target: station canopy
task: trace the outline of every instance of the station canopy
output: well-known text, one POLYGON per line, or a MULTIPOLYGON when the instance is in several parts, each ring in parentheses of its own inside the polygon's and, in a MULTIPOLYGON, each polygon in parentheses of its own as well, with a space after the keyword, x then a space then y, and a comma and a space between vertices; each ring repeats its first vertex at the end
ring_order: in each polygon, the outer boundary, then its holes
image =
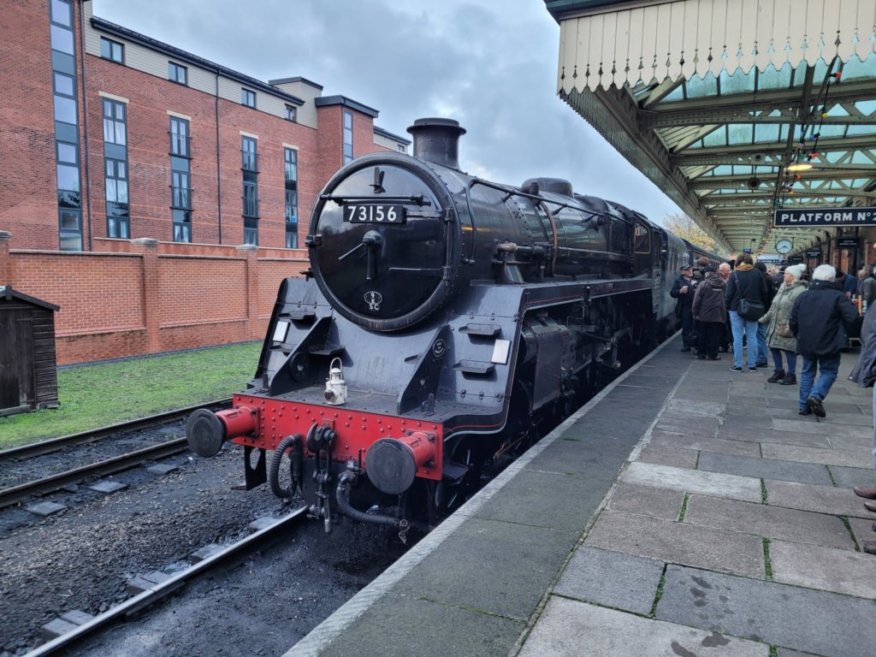
POLYGON ((803 225, 774 228, 774 210, 785 209, 868 207, 876 203, 876 0, 682 0, 667 2, 584 0, 545 0, 546 7, 561 26, 558 77, 558 94, 728 252, 773 252, 777 240, 790 237, 796 254, 835 234, 836 229, 803 225))

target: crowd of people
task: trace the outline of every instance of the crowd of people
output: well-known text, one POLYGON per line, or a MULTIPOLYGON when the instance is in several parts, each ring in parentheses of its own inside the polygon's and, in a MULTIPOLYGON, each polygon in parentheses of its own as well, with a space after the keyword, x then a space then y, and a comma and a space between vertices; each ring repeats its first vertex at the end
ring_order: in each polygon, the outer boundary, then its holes
MULTIPOLYGON (((676 313, 682 325, 682 352, 695 352, 698 359, 721 360, 720 352, 732 352, 731 370, 736 373, 753 372, 773 366, 767 383, 798 387, 798 414, 826 418, 825 401, 838 375, 842 350, 851 338, 860 336, 862 348, 858 361, 849 378, 862 387, 873 387, 876 380, 876 310, 866 312, 876 301, 876 265, 862 268, 855 277, 824 263, 808 274, 803 264, 787 266, 783 271, 755 263, 751 255, 743 254, 736 259, 716 266, 706 258, 700 258, 695 265, 684 265, 670 292, 677 300, 676 313)), ((872 486, 859 486, 854 489, 869 511, 876 513, 876 484, 872 486)), ((876 539, 862 543, 863 551, 876 555, 876 539)), ((872 466, 876 470, 876 427, 874 423, 872 466)), ((876 419, 876 391, 874 387, 873 412, 876 419)))

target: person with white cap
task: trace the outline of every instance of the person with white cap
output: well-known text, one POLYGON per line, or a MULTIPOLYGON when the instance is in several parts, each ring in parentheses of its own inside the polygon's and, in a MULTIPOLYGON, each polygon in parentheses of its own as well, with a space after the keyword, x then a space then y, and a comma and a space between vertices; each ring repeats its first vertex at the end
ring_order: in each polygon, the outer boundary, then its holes
POLYGON ((787 267, 784 271, 783 281, 777 292, 767 313, 758 320, 759 324, 766 327, 766 341, 773 359, 774 367, 773 375, 767 379, 768 382, 794 386, 797 382, 796 373, 796 357, 797 342, 789 327, 789 319, 796 300, 807 288, 807 283, 801 280, 806 265, 798 264, 787 267), (786 360, 787 366, 783 365, 786 360))
POLYGON ((841 284, 835 285, 836 270, 832 265, 822 264, 812 272, 812 285, 797 298, 789 319, 789 325, 797 340, 797 351, 803 358, 800 380, 799 399, 799 414, 804 415, 814 414, 819 418, 827 416, 823 403, 836 379, 840 363, 840 351, 846 344, 848 337, 856 337, 860 330, 860 318, 856 308, 843 292, 841 284))

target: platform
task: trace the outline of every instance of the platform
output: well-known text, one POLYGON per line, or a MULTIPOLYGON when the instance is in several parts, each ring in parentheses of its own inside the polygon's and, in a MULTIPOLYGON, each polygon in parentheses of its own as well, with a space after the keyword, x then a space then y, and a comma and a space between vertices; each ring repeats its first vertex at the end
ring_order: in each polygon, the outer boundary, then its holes
POLYGON ((876 473, 870 468, 872 427, 871 394, 846 379, 858 352, 843 353, 840 375, 825 403, 826 419, 797 415, 797 387, 766 383, 771 371, 731 372, 729 358, 704 362, 681 352, 677 336, 589 402, 288 652, 284 656, 428 656, 767 657, 874 657, 876 648, 876 557, 859 551, 862 541, 876 538, 872 526, 876 518, 850 490, 856 484, 876 485, 876 473))

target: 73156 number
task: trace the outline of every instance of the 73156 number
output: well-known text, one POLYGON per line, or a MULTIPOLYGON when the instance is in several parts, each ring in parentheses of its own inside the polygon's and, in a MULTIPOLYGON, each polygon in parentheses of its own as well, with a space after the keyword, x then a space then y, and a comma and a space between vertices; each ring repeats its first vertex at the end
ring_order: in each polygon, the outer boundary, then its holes
POLYGON ((373 223, 402 224, 406 222, 406 217, 405 208, 400 205, 368 204, 350 204, 344 206, 344 221, 352 223, 373 223))

